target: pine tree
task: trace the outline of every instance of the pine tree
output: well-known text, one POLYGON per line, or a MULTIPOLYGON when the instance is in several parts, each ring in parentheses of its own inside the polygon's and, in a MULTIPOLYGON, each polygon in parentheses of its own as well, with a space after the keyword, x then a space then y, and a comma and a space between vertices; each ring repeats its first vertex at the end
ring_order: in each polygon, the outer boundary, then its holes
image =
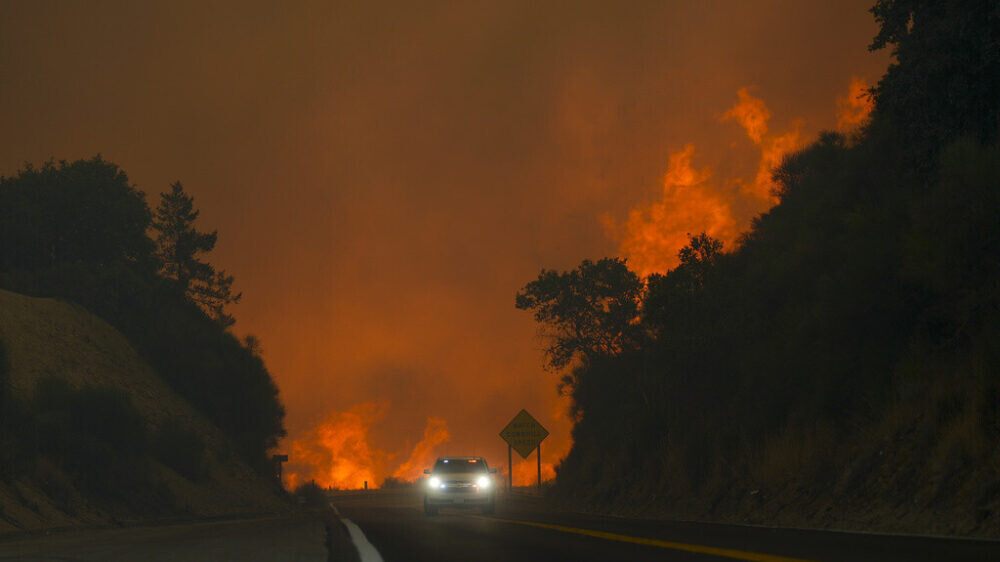
POLYGON ((239 302, 242 293, 233 294, 233 277, 222 270, 217 271, 211 264, 201 260, 202 255, 214 249, 218 236, 217 230, 207 233, 196 230, 193 224, 200 212, 193 207, 193 197, 185 193, 181 182, 174 182, 169 193, 161 193, 161 201, 154 214, 152 228, 157 232, 156 243, 161 275, 175 282, 180 290, 193 302, 201 307, 208 314, 225 327, 231 326, 236 320, 224 310, 227 305, 239 302))

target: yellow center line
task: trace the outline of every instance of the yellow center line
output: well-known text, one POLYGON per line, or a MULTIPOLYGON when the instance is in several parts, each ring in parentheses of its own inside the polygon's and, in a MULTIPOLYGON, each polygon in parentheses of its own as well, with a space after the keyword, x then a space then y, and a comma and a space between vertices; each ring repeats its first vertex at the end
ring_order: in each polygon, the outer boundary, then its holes
POLYGON ((605 539, 676 550, 754 562, 812 562, 808 560, 760 553, 692 544, 637 537, 612 533, 537 522, 503 519, 492 517, 469 515, 471 517, 507 523, 517 524, 558 531, 572 533, 605 539))

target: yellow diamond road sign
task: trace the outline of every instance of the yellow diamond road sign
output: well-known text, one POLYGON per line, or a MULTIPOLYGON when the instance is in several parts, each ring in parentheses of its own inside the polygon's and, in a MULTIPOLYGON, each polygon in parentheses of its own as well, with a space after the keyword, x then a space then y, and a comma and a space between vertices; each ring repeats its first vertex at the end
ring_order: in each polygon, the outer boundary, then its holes
POLYGON ((536 420, 526 410, 522 409, 500 433, 501 438, 510 444, 523 458, 527 458, 547 436, 549 432, 536 420))

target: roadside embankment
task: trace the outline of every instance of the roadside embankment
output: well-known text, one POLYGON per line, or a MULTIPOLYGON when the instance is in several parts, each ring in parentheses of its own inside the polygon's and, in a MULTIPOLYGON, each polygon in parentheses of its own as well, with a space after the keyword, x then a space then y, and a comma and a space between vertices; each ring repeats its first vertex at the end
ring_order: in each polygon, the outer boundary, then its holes
POLYGON ((242 460, 227 436, 162 381, 120 332, 79 306, 52 299, 34 298, 0 290, 0 340, 4 361, 2 420, 3 453, 0 469, 0 534, 57 528, 96 527, 149 521, 212 518, 238 515, 291 513, 290 505, 276 485, 264 479, 242 460))

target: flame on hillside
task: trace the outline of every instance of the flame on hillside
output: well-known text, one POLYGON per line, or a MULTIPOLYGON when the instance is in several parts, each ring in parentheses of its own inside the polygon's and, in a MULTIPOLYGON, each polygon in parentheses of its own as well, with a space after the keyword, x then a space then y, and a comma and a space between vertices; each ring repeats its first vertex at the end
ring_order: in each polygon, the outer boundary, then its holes
POLYGON ((871 87, 865 79, 854 76, 851 80, 847 94, 837 98, 837 129, 842 132, 848 132, 857 128, 866 121, 874 108, 874 101, 869 91, 871 87))
POLYGON ((760 148, 761 154, 757 174, 750 183, 740 179, 733 180, 738 183, 745 194, 760 200, 770 202, 770 206, 778 202, 774 192, 774 184, 771 176, 773 169, 779 166, 784 156, 802 147, 803 143, 801 132, 802 120, 795 120, 790 131, 776 135, 769 135, 768 124, 771 114, 763 100, 750 95, 747 88, 741 88, 737 93, 739 102, 722 116, 722 121, 735 120, 744 128, 749 139, 760 148))
POLYGON ((414 447, 407 460, 393 470, 388 469, 393 456, 371 444, 369 433, 372 426, 384 417, 388 405, 366 401, 344 412, 334 412, 318 425, 291 443, 289 454, 289 464, 286 474, 286 484, 290 489, 311 480, 323 487, 339 489, 360 489, 367 485, 373 488, 379 486, 387 474, 402 480, 413 480, 421 476, 423 468, 433 462, 436 447, 451 439, 447 424, 443 419, 429 418, 421 441, 414 447))
MULTIPOLYGON (((537 460, 530 455, 528 459, 514 462, 513 481, 513 486, 531 486, 537 484, 538 476, 538 471, 537 460)), ((543 462, 541 466, 541 476, 543 482, 554 479, 556 475, 553 462, 543 462)))
MULTIPOLYGON (((696 149, 691 143, 669 156, 667 170, 662 179, 662 193, 658 201, 633 208, 624 224, 607 215, 601 217, 606 233, 620 243, 620 254, 627 258, 630 268, 644 276, 657 272, 666 272, 678 264, 677 252, 688 243, 690 235, 704 232, 731 247, 748 227, 750 217, 768 210, 778 203, 772 173, 787 155, 805 146, 801 118, 793 121, 789 130, 775 134, 768 128, 772 113, 763 100, 752 95, 747 87, 737 90, 737 103, 721 116, 720 121, 736 121, 744 130, 747 137, 761 152, 754 177, 714 179, 710 167, 697 167, 694 163, 696 149), (725 189, 735 185, 738 189, 725 189)), ((842 132, 849 132, 865 122, 874 108, 866 80, 853 76, 846 94, 837 98, 837 128, 842 132)))
POLYGON ((756 144, 761 144, 768 131, 768 122, 771 117, 771 113, 762 99, 756 98, 750 95, 748 89, 744 87, 737 91, 738 103, 721 116, 723 121, 734 119, 745 129, 750 140, 756 144))
POLYGON ((738 235, 737 224, 726 196, 710 182, 711 172, 710 168, 695 169, 692 163, 696 148, 689 143, 684 149, 671 155, 667 171, 662 180, 662 198, 645 208, 632 209, 625 224, 619 226, 608 216, 603 217, 606 230, 615 234, 621 244, 621 253, 627 257, 630 268, 644 275, 675 265, 677 251, 688 242, 689 234, 703 231, 716 238, 729 241, 738 235))

